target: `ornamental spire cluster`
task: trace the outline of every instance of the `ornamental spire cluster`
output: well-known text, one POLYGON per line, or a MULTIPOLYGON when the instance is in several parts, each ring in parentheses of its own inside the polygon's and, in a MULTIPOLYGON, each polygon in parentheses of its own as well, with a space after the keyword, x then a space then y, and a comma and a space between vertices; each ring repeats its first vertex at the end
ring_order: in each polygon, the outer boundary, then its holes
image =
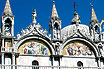
POLYGON ((76 5, 77 7, 75 0, 74 1, 74 18, 72 20, 72 24, 77 24, 75 25, 80 24, 81 20, 80 22, 80 17, 76 11, 76 5))

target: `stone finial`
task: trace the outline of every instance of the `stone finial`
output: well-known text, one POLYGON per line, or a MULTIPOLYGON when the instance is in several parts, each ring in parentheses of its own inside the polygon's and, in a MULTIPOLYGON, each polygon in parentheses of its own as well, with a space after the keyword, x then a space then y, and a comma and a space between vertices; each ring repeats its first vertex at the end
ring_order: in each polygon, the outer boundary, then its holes
POLYGON ((20 39, 21 36, 18 31, 17 38, 18 39, 20 39))
POLYGON ((36 15, 37 17, 36 10, 37 9, 34 9, 32 15, 33 18, 32 23, 35 24, 36 24, 37 20, 36 22, 36 15))
POLYGON ((29 33, 29 31, 27 27, 25 30, 25 33, 29 33))
POLYGON ((40 29, 40 32, 43 33, 43 29, 40 29))
POLYGON ((30 31, 32 31, 33 26, 30 24, 29 27, 30 31))
POLYGON ((26 32, 22 29, 22 31, 21 29, 22 37, 25 33, 26 32))
POLYGON ((41 27, 42 26, 38 23, 36 26, 37 29, 40 29, 41 27))
POLYGON ((44 36, 45 34, 46 36, 47 32, 46 28, 43 32, 44 36))

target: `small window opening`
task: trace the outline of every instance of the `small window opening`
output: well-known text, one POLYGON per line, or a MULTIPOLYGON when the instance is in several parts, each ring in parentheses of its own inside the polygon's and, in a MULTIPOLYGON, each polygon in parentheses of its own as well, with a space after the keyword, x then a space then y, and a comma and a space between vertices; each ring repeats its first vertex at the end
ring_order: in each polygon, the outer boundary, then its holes
POLYGON ((39 62, 35 60, 32 62, 33 67, 31 68, 34 69, 39 69, 39 68, 38 65, 39 67, 39 62))
POLYGON ((8 17, 5 21, 5 26, 9 26, 10 27, 12 22, 8 17))
POLYGON ((79 68, 77 69, 85 69, 81 67, 83 67, 83 64, 80 60, 79 62, 78 60, 77 65, 79 68))
POLYGON ((59 26, 57 22, 55 22, 54 26, 57 30, 59 27, 59 26))

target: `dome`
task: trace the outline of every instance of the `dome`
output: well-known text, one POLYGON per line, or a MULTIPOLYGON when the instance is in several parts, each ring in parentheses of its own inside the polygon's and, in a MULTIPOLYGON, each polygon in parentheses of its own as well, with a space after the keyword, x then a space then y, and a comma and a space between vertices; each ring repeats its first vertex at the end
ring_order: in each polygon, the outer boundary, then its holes
MULTIPOLYGON (((75 24, 72 25, 71 25, 64 27, 61 31, 61 35, 62 39, 66 39, 71 36, 78 31, 77 30, 77 29, 75 24)), ((83 24, 79 24, 78 28, 81 34, 87 37, 90 36, 89 29, 89 27, 88 26, 83 24)))

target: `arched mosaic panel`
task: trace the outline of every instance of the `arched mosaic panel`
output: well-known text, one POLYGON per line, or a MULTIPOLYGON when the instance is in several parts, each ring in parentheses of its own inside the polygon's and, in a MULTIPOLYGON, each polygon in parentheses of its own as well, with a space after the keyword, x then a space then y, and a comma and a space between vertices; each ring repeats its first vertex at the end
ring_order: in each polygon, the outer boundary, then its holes
POLYGON ((28 54, 41 55, 50 55, 51 53, 47 45, 48 44, 43 43, 42 41, 36 40, 30 40, 25 42, 19 47, 18 52, 18 53, 23 54, 28 54))
POLYGON ((92 50, 85 44, 83 42, 75 41, 76 42, 71 42, 67 44, 64 48, 62 52, 64 54, 62 55, 73 56, 94 56, 94 54, 92 50))

